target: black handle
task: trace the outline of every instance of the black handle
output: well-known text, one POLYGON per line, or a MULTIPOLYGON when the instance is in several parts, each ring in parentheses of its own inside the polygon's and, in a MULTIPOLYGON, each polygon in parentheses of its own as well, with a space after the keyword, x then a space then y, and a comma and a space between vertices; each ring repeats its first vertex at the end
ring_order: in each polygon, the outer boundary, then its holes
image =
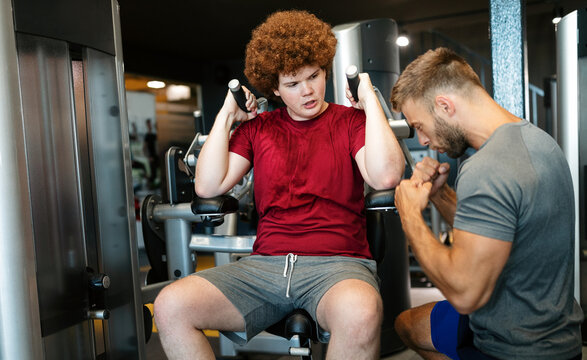
POLYGON ((110 280, 109 276, 104 274, 99 273, 97 274, 92 274, 90 277, 90 286, 94 289, 108 289, 110 286, 110 280))
POLYGON ((346 75, 349 86, 349 89, 355 101, 357 102, 359 101, 358 96, 358 90, 359 82, 358 69, 355 65, 351 65, 347 68, 346 73, 346 75))
POLYGON ((240 109, 244 111, 245 112, 249 112, 246 106, 246 97, 243 89, 242 88, 238 79, 232 79, 228 84, 228 86, 232 94, 240 109))

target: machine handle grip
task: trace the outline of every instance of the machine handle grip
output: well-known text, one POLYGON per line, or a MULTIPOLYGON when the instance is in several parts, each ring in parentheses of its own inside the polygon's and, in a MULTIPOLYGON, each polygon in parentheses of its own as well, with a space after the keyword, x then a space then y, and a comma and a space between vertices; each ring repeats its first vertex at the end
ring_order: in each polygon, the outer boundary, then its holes
POLYGON ((358 102, 358 90, 359 82, 358 69, 355 65, 351 65, 347 67, 346 71, 346 75, 349 86, 349 89, 354 99, 354 100, 358 102))
POLYGON ((238 79, 232 79, 228 84, 228 86, 232 94, 240 109, 244 111, 245 112, 249 112, 246 106, 246 97, 244 92, 238 79))

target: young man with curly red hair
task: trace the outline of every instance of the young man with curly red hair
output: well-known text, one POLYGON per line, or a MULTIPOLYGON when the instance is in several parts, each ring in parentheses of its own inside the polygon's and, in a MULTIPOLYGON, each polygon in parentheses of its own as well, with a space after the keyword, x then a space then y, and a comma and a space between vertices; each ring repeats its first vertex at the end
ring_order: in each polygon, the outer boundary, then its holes
POLYGON ((375 263, 372 259, 366 238, 363 196, 365 182, 375 189, 391 188, 398 184, 403 174, 404 162, 400 147, 379 104, 368 76, 361 73, 357 101, 351 98, 354 108, 328 103, 324 99, 327 79, 336 49, 336 40, 329 25, 305 11, 282 11, 272 15, 254 31, 247 47, 245 73, 250 83, 265 95, 280 99, 286 106, 257 115, 255 97, 245 88, 249 113, 240 110, 232 96, 228 94, 198 159, 195 188, 200 197, 211 197, 226 193, 254 166, 255 176, 254 190, 259 222, 252 255, 233 263, 202 271, 177 281, 164 289, 155 302, 155 317, 163 346, 170 359, 214 359, 214 354, 201 329, 218 329, 234 341, 243 343, 297 308, 303 308, 315 319, 320 340, 329 343, 327 357, 331 359, 377 359, 379 355, 380 328, 383 316, 375 263), (230 136, 230 132, 235 122, 243 122, 230 136))

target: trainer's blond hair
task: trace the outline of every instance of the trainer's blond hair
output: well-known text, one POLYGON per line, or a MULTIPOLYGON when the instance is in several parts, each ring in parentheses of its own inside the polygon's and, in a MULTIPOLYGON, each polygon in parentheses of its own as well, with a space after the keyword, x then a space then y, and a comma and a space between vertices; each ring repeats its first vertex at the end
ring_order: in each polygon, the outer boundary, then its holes
POLYGON ((391 104, 395 112, 401 112, 402 107, 408 99, 422 101, 428 108, 432 112, 434 108, 434 98, 441 90, 455 92, 466 95, 475 87, 483 88, 478 76, 467 62, 460 56, 450 49, 441 47, 434 50, 429 50, 420 56, 407 66, 400 76, 392 90, 391 97, 391 104))

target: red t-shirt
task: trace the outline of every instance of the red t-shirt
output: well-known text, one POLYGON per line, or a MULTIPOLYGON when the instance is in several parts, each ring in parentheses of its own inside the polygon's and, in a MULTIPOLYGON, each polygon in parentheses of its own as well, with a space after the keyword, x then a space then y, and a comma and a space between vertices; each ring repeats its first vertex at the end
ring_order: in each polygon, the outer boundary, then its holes
POLYGON ((242 123, 234 132, 230 140, 229 150, 248 159, 254 167, 254 191, 259 220, 253 253, 263 255, 282 255, 290 253, 317 256, 339 255, 366 258, 371 258, 366 238, 364 200, 364 181, 354 159, 355 154, 365 145, 365 115, 363 111, 330 103, 328 107, 319 117, 305 121, 294 121, 289 115, 285 107, 259 114, 255 119, 242 123))

